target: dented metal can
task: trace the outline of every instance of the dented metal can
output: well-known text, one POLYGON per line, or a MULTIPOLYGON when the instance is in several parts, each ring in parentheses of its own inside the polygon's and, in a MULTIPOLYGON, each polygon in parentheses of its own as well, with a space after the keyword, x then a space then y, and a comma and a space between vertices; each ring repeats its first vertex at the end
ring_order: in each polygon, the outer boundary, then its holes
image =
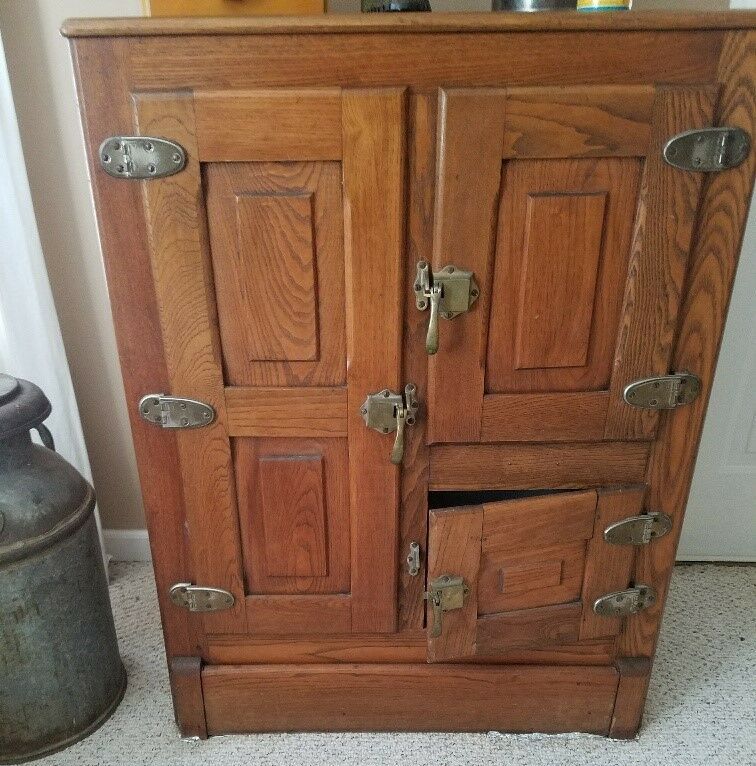
POLYGON ((38 758, 64 748, 91 733, 108 718, 121 701, 127 681, 119 653, 94 513, 95 498, 93 489, 76 470, 53 450, 52 438, 42 423, 50 411, 50 404, 40 389, 28 382, 0 374, 0 763, 15 763, 38 758), (47 447, 32 443, 30 430, 37 429, 47 447))

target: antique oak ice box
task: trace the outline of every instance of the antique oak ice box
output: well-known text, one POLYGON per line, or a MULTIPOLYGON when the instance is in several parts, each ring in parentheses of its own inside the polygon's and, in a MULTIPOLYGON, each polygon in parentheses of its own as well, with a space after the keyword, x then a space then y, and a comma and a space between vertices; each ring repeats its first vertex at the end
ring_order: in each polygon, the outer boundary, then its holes
POLYGON ((748 13, 566 14, 421 14, 231 19, 74 20, 63 27, 71 41, 109 286, 153 552, 177 721, 184 736, 234 732, 325 730, 585 731, 628 738, 639 725, 751 192, 756 15, 748 13))

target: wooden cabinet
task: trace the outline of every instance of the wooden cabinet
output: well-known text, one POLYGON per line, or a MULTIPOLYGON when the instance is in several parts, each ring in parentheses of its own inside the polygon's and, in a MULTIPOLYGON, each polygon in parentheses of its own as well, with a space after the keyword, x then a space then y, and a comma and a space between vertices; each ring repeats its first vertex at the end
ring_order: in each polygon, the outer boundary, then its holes
POLYGON ((295 730, 435 730, 588 731, 622 737, 637 731, 752 184, 753 155, 720 173, 681 169, 663 159, 668 140, 683 132, 724 125, 754 133, 754 15, 632 14, 621 16, 489 15, 251 20, 69 21, 100 229, 152 545, 177 721, 183 734, 295 730), (129 136, 173 140, 186 157, 181 171, 141 179, 120 177, 107 148, 129 136), (671 410, 634 406, 625 394, 628 384, 674 372, 700 379, 700 395, 671 410), (143 417, 158 399, 152 393, 200 401, 215 414, 198 428, 161 429, 143 417), (452 313, 442 274, 472 274, 463 306, 452 313), (190 587, 225 590, 220 609, 204 609, 211 597, 190 587), (437 353, 427 337, 432 313, 439 320, 437 353))

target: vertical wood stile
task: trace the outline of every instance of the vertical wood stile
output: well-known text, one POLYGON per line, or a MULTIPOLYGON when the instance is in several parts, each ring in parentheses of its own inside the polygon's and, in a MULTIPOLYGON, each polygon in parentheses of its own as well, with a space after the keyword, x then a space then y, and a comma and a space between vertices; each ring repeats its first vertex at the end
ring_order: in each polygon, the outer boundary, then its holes
POLYGON ((202 616, 207 632, 234 632, 244 628, 244 592, 239 532, 229 439, 227 432, 222 368, 216 319, 199 160, 195 138, 193 105, 190 94, 169 93, 165 94, 138 94, 134 99, 139 130, 142 135, 168 136, 186 149, 187 163, 184 170, 170 177, 146 181, 143 188, 155 288, 172 395, 198 399, 215 407, 216 419, 210 426, 177 432, 189 545, 197 584, 223 588, 235 596, 234 608, 202 616))
POLYGON ((482 295, 469 311, 451 321, 441 320, 439 352, 428 360, 428 439, 430 443, 441 441, 477 441, 480 437, 484 386, 493 245, 501 177, 505 98, 503 89, 464 89, 440 91, 436 202, 434 226, 433 267, 435 271, 452 262, 458 268, 472 270, 482 295))
POLYGON ((402 270, 405 227, 405 89, 347 89, 343 93, 343 162, 347 313, 347 353, 348 423, 352 541, 352 632, 395 632, 397 625, 397 552, 399 529, 399 470, 389 461, 393 435, 383 435, 366 427, 359 410, 367 395, 386 388, 403 391, 401 372, 402 316, 402 270))
MULTIPOLYGON (((648 471, 649 509, 668 513, 673 518, 673 529, 670 534, 639 551, 635 566, 635 579, 654 586, 658 595, 655 605, 626 621, 619 645, 619 655, 649 657, 654 654, 663 610, 682 524, 705 414, 710 392, 749 206, 756 163, 753 147, 748 157, 738 168, 712 175, 707 183, 688 276, 685 301, 681 311, 677 341, 672 359, 674 369, 694 371, 702 380, 701 392, 693 403, 665 414, 662 418, 657 441, 653 445, 648 471)), ((731 32, 727 36, 721 57, 719 76, 722 87, 716 124, 743 128, 754 138, 756 134, 756 92, 754 88, 754 72, 756 68, 756 32, 731 32)))
POLYGON ((667 165, 662 157, 663 146, 669 138, 681 132, 712 125, 717 88, 691 86, 685 87, 659 87, 654 105, 651 143, 643 174, 628 274, 628 279, 619 326, 616 355, 610 385, 610 397, 604 439, 652 439, 656 432, 660 413, 627 405, 623 399, 624 388, 635 380, 668 373, 700 196, 704 174, 682 171, 667 165))

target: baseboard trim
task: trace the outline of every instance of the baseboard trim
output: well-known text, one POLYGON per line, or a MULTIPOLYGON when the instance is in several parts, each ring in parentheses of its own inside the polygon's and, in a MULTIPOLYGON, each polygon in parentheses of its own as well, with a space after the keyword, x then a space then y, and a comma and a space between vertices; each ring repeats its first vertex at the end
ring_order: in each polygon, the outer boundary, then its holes
POLYGON ((152 560, 147 531, 142 529, 122 530, 103 530, 104 543, 106 551, 113 561, 151 562, 152 560))

